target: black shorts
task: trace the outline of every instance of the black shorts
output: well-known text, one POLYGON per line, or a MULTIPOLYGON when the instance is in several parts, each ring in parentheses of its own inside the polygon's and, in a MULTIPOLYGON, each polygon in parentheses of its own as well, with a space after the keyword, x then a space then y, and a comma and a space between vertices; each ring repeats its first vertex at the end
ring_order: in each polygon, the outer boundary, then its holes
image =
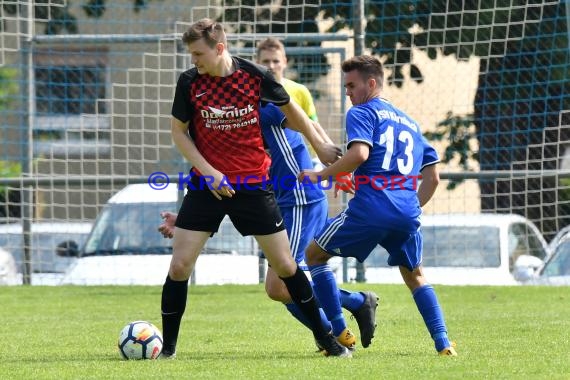
POLYGON ((268 184, 248 184, 247 188, 234 186, 235 192, 232 198, 223 197, 219 200, 207 189, 200 189, 198 176, 194 176, 191 181, 195 188, 189 187, 181 205, 175 225, 180 228, 188 230, 211 232, 217 232, 220 224, 226 214, 228 215, 236 228, 243 236, 252 235, 269 235, 286 229, 272 189, 268 184))

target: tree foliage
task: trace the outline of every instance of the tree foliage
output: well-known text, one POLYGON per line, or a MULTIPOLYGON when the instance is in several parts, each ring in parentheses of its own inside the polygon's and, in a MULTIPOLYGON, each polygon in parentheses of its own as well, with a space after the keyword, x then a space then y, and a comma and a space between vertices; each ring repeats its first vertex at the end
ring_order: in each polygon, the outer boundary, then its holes
MULTIPOLYGON (((439 133, 449 139, 450 147, 445 154, 444 161, 450 153, 464 158, 479 159, 481 170, 506 170, 514 168, 521 162, 544 163, 555 167, 535 167, 531 169, 556 169, 555 153, 528 147, 542 144, 544 128, 560 125, 561 111, 570 109, 570 60, 565 7, 570 6, 567 2, 513 2, 509 0, 470 0, 460 1, 438 0, 394 1, 372 0, 365 3, 366 26, 365 33, 365 45, 375 54, 382 57, 391 74, 387 80, 389 85, 401 86, 405 80, 403 69, 409 66, 411 79, 420 82, 424 74, 412 61, 412 48, 426 52, 429 58, 434 59, 439 55, 453 55, 460 60, 476 56, 480 59, 479 85, 474 105, 475 111, 473 120, 480 149, 480 154, 463 150, 466 146, 454 134, 456 128, 462 129, 462 116, 448 114, 447 118, 437 126, 439 133)), ((544 179, 542 186, 551 190, 539 192, 527 191, 528 184, 511 181, 481 182, 482 210, 509 210, 520 213, 534 220, 541 220, 541 215, 568 214, 558 210, 546 210, 543 204, 554 204, 563 194, 556 194, 557 184, 551 179, 544 179), (527 195, 523 197, 507 196, 514 192, 527 195)), ((330 0, 323 0, 324 17, 335 21, 328 31, 334 32, 346 27, 353 28, 352 2, 340 3, 330 0)), ((543 232, 554 231, 561 225, 568 224, 570 218, 563 219, 542 226, 543 232)), ((570 137, 563 129, 560 138, 567 141, 570 137)))
MULTIPOLYGON (((424 135, 429 141, 446 141, 448 144, 441 159, 442 163, 449 163, 455 160, 464 171, 473 171, 472 165, 473 161, 478 162, 478 152, 472 150, 470 144, 477 138, 474 129, 474 120, 473 115, 461 116, 456 116, 449 110, 445 119, 437 124, 436 129, 430 132, 425 132, 424 135)), ((448 191, 453 189, 463 180, 449 180, 447 187, 448 191)))
POLYGON ((12 101, 14 97, 18 92, 18 82, 16 79, 18 72, 16 69, 5 67, 0 67, 0 110, 6 108, 12 101))
MULTIPOLYGON (((287 33, 291 34, 306 33, 319 33, 319 28, 316 20, 320 11, 319 1, 311 0, 282 0, 281 6, 277 8, 268 6, 274 2, 270 0, 225 0, 224 5, 224 11, 218 19, 231 29, 232 33, 264 33, 275 34, 287 33), (258 22, 264 19, 268 22, 258 22)), ((314 81, 329 72, 330 66, 324 54, 316 54, 311 56, 306 55, 289 57, 290 65, 297 72, 299 81, 305 83, 314 81)), ((315 41, 290 41, 284 40, 284 45, 288 47, 296 46, 309 47, 316 47, 321 46, 321 42, 315 41)), ((244 46, 252 47, 254 43, 247 41, 244 46)))
MULTIPOLYGON (((5 186, 0 186, 0 220, 9 217, 19 217, 21 213, 20 208, 21 192, 18 190, 10 189, 5 186)), ((11 177, 19 177, 21 174, 21 164, 16 162, 2 161, 0 159, 0 177, 10 178, 11 177)))
MULTIPOLYGON (((4 67, 0 67, 0 111, 8 107, 13 101, 19 90, 16 78, 19 72, 15 69, 4 67)), ((20 192, 9 189, 4 186, 0 186, 0 219, 9 216, 17 217, 20 213, 20 192)), ((4 161, 0 161, 0 177, 18 177, 21 173, 21 167, 19 163, 4 161)))
MULTIPOLYGON (((36 19, 47 20, 44 33, 49 35, 66 33, 69 34, 76 34, 80 31, 77 18, 69 12, 69 4, 64 0, 36 0, 34 3, 34 14, 36 19)), ((95 18, 99 18, 103 16, 107 9, 107 0, 87 0, 83 6, 83 10, 88 17, 95 18)), ((133 0, 133 11, 137 13, 146 8, 151 0, 133 0)), ((10 15, 14 15, 18 13, 18 5, 14 3, 2 3, 3 11, 10 15)), ((4 26, 0 24, 0 32, 4 26)))

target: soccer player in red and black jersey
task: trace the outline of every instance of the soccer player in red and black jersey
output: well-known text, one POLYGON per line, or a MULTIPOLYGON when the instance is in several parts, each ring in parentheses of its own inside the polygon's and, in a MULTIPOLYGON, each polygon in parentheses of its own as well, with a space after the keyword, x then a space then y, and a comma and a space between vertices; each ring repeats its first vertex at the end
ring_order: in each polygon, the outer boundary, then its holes
POLYGON ((218 228, 225 215, 229 215, 236 229, 243 235, 251 235, 255 237, 273 269, 285 283, 292 298, 310 322, 315 339, 331 356, 350 356, 350 352, 322 327, 317 302, 307 277, 298 267, 291 254, 287 235, 273 191, 261 179, 268 176, 270 158, 265 152, 260 123, 259 104, 272 103, 280 107, 289 121, 304 133, 323 163, 333 163, 341 153, 336 146, 326 143, 313 128, 311 122, 298 105, 290 101, 289 95, 266 68, 244 59, 230 55, 223 26, 209 19, 202 19, 189 27, 182 39, 192 57, 193 68, 181 74, 178 81, 172 109, 171 136, 178 149, 191 164, 193 177, 178 214, 174 234, 173 253, 168 274, 163 287, 161 304, 164 342, 163 357, 174 357, 182 315, 187 303, 188 281, 198 256, 207 240, 218 228))

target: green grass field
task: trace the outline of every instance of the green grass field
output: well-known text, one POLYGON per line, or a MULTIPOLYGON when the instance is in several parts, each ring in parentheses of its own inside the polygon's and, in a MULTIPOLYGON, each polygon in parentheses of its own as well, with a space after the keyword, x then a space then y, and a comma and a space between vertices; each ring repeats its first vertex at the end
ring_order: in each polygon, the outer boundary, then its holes
MULTIPOLYGON (((160 287, 0 287, 0 318, 2 322, 0 379, 334 379, 570 379, 570 287, 435 287, 445 312, 451 338, 456 341, 459 358, 438 357, 413 301, 404 285, 380 285, 352 284, 345 287, 355 290, 372 289, 380 295, 381 301, 377 315, 378 329, 372 346, 367 349, 358 348, 352 359, 326 358, 316 354, 311 333, 291 317, 284 307, 266 297, 262 286, 200 286, 190 288, 189 302, 183 322, 176 359, 165 361, 125 361, 120 359, 116 344, 119 331, 127 322, 139 319, 148 320, 160 327, 160 287)), ((355 320, 346 319, 353 331, 358 332, 355 320)))

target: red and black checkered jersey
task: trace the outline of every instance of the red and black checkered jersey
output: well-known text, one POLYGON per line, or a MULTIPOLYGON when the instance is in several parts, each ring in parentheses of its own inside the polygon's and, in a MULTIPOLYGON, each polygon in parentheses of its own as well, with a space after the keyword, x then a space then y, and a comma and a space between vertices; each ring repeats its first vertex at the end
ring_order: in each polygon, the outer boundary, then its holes
MULTIPOLYGON (((190 121, 189 132, 198 150, 211 165, 225 175, 229 183, 241 183, 246 176, 253 176, 260 179, 267 174, 271 161, 265 150, 261 131, 259 110, 260 104, 272 103, 279 106, 286 104, 290 101, 289 95, 265 67, 238 57, 232 57, 236 69, 231 75, 224 77, 215 77, 205 74, 201 75, 193 68, 181 74, 178 81, 171 115, 182 122, 190 121)), ((193 172, 200 174, 194 167, 193 172)))

